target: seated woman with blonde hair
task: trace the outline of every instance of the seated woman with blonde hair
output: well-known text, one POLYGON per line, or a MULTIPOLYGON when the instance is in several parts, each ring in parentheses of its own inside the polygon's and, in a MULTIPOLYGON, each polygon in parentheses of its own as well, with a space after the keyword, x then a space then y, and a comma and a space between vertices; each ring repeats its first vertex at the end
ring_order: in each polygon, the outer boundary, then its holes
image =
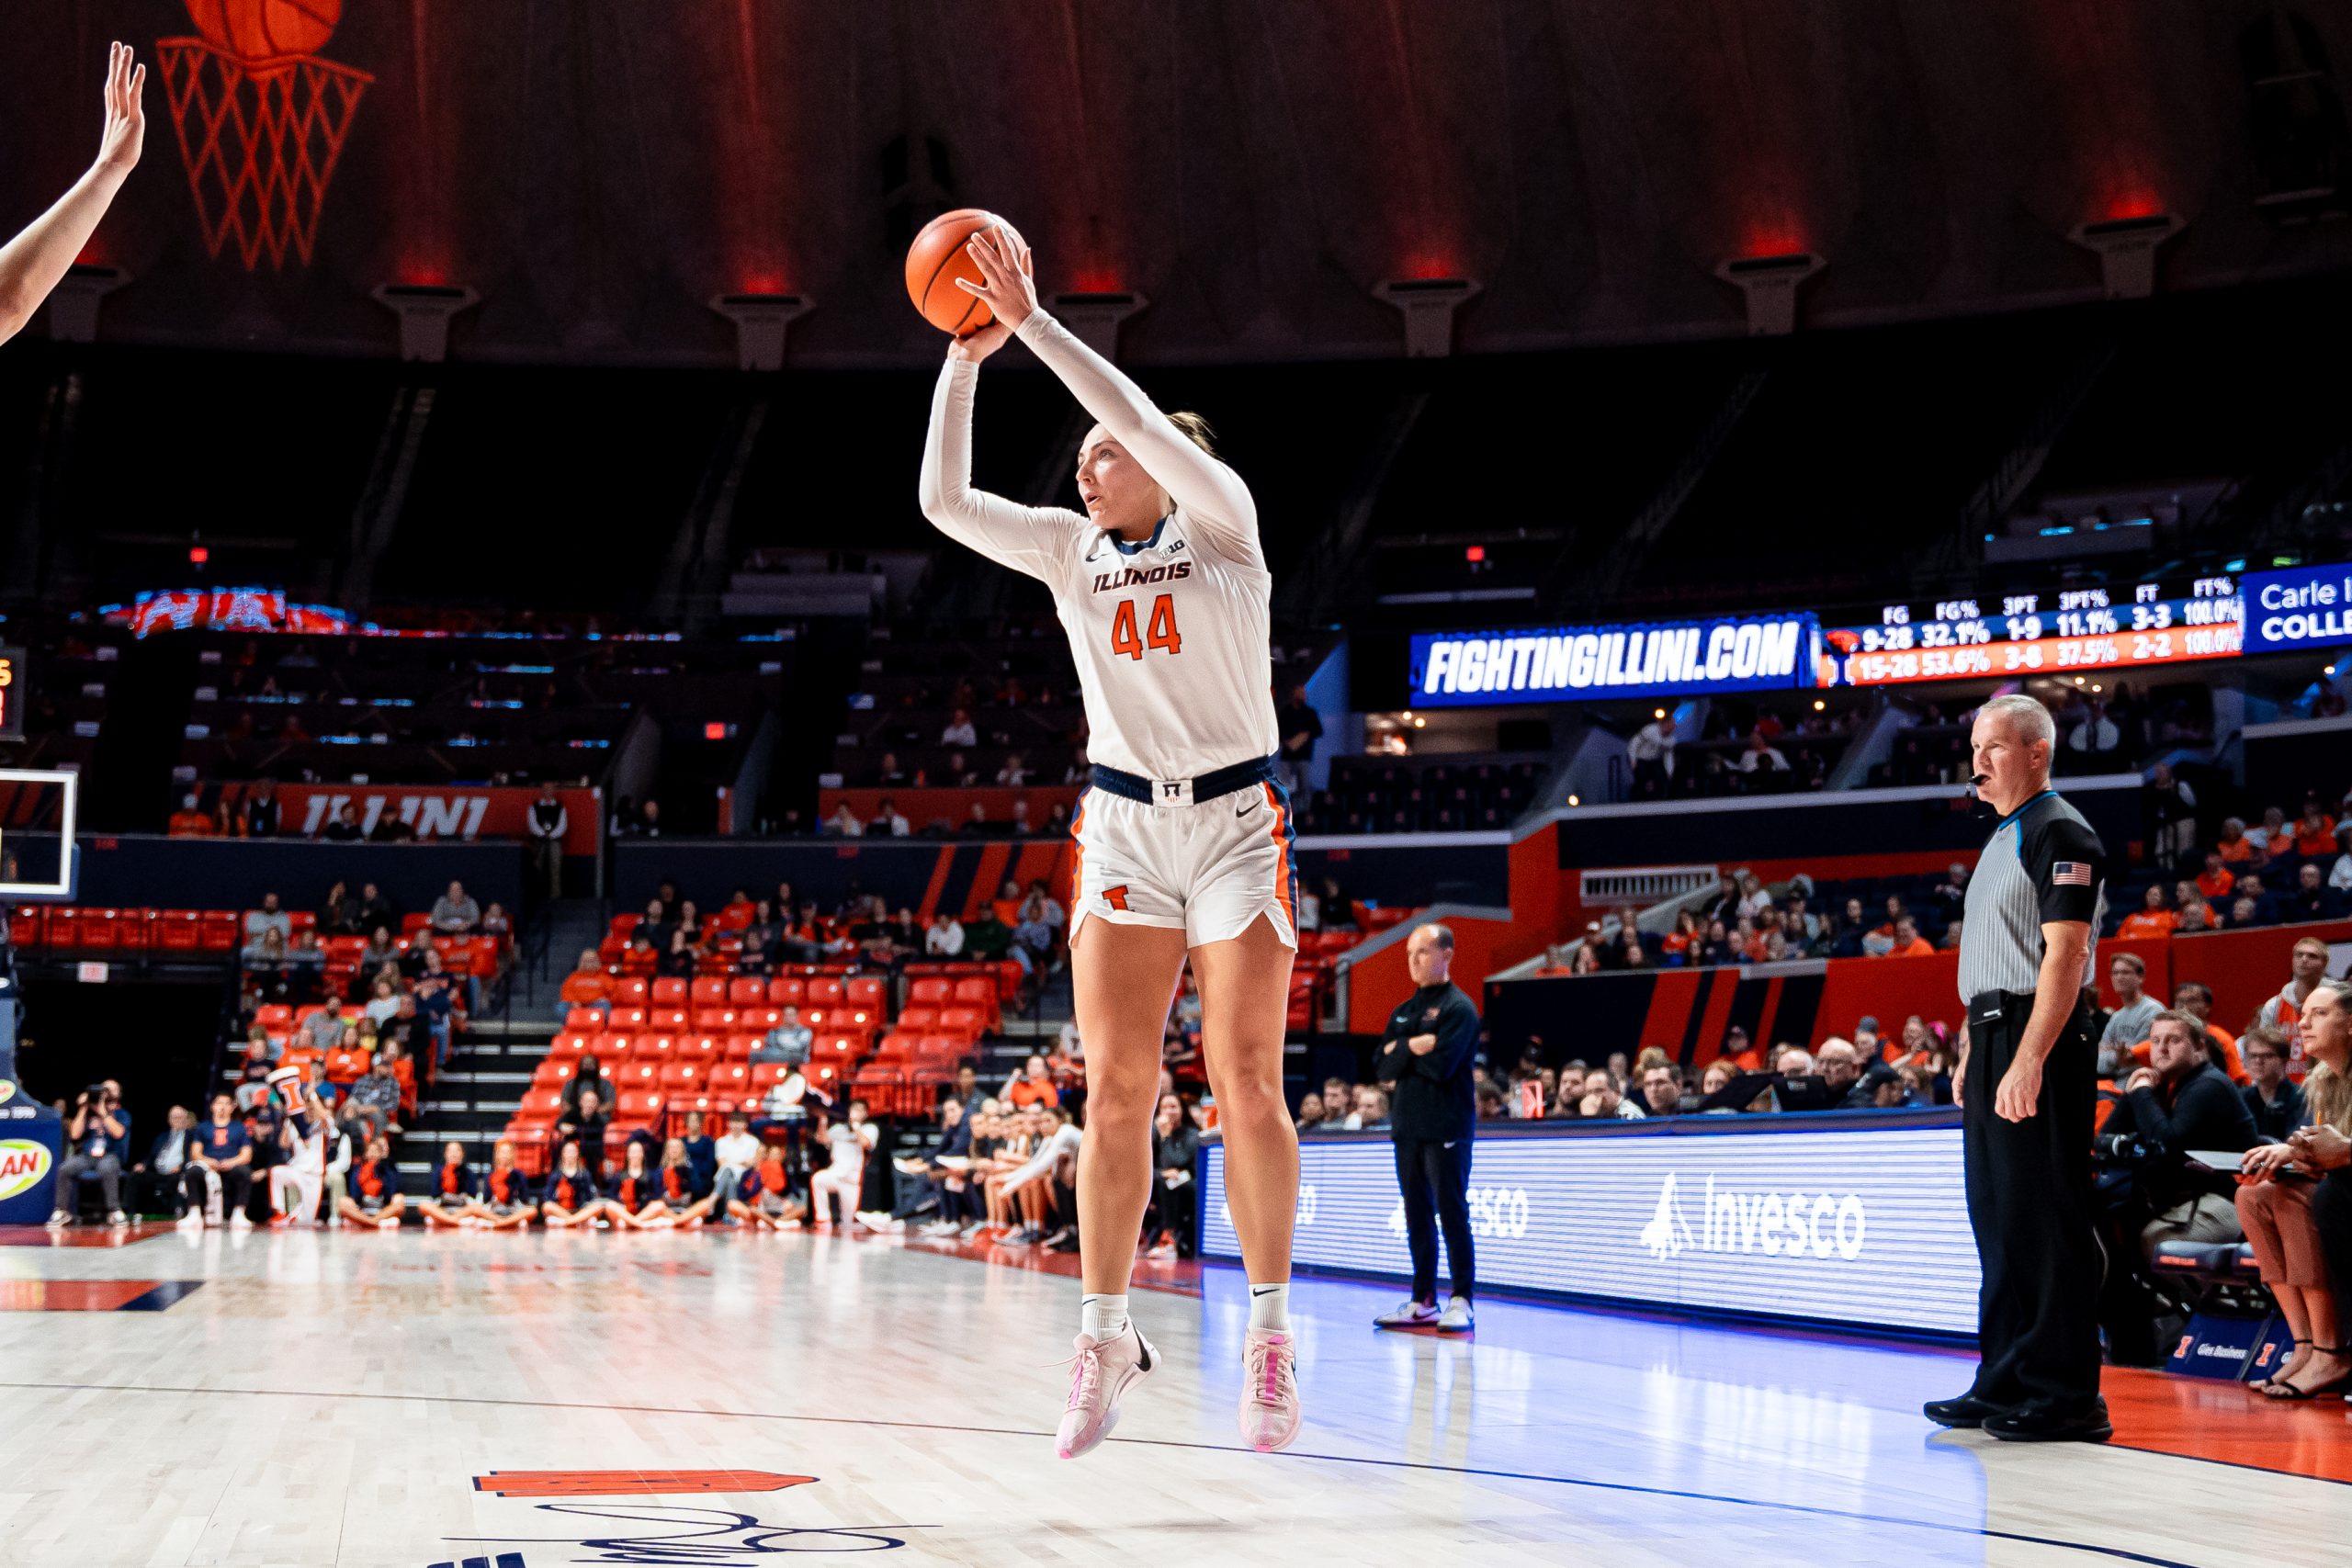
POLYGON ((2303 1401, 2352 1387, 2352 1348, 2346 1346, 2340 1284, 2352 1271, 2352 1235, 2346 1234, 2352 1209, 2352 988, 2344 981, 2322 980, 2305 1003, 2301 1019, 2305 1052, 2314 1064, 2303 1086, 2312 1122, 2284 1143, 2258 1145, 2243 1156, 2235 1201, 2240 1224, 2293 1337, 2293 1351, 2276 1376, 2249 1385, 2267 1398, 2303 1401))

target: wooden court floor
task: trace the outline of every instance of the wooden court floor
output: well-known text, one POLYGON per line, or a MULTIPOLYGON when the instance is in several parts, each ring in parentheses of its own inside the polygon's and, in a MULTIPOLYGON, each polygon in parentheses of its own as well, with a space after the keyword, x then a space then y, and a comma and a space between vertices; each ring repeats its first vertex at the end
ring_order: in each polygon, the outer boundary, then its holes
POLYGON ((1366 1323, 1389 1292, 1308 1280, 1295 1291, 1308 1429, 1291 1453, 1250 1455, 1233 1431, 1245 1289, 1230 1269, 1133 1297, 1168 1364, 1130 1395, 1117 1436, 1086 1461, 1057 1461, 1050 1449, 1079 1290, 1074 1279, 869 1238, 743 1235, 210 1234, 92 1246, 0 1247, 0 1564, 550 1568, 567 1563, 765 1564, 872 1554, 915 1563, 1728 1564, 2297 1564, 2347 1561, 2352 1509, 2344 1405, 2254 1410, 2243 1391, 2114 1374, 2118 1445, 2025 1449, 1927 1427, 1917 1404, 1962 1385, 1968 1363, 1950 1353, 1489 1302, 1474 1341, 1377 1335, 1366 1323))

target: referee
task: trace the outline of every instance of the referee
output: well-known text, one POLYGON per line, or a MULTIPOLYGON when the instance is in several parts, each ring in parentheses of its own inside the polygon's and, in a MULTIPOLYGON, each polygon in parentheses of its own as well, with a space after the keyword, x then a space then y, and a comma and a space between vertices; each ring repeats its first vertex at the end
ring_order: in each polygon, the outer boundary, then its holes
POLYGON ((2096 925, 2103 911, 2103 848, 2094 829, 2048 784, 2055 727, 2047 708, 2030 695, 1995 697, 1978 711, 1971 739, 1978 795, 2000 815, 1967 890, 1958 975, 1968 1018, 1954 1097, 1962 1104, 1966 1201, 1981 1263, 1979 1371, 1965 1395, 1926 1404, 1925 1415, 1944 1427, 1980 1427, 1996 1438, 2104 1441, 2112 1432, 2099 1388, 2100 1346, 2096 1314, 2103 1264, 2095 1229, 2091 1156, 2096 1093, 2096 1048, 2088 995, 2096 925))
POLYGON ((1413 1296, 1374 1321, 1380 1327, 1433 1327, 1441 1333, 1467 1333, 1473 1328, 1475 1253, 1466 1198, 1476 1123, 1475 1058, 1481 1023, 1472 999, 1448 979, 1455 940, 1447 926, 1431 923, 1417 927, 1407 942, 1408 970, 1418 989, 1392 1013, 1375 1060, 1375 1076, 1392 1090, 1391 1127, 1413 1271, 1413 1296), (1436 1299, 1437 1232, 1442 1227, 1450 1272, 1451 1296, 1442 1312, 1436 1299))

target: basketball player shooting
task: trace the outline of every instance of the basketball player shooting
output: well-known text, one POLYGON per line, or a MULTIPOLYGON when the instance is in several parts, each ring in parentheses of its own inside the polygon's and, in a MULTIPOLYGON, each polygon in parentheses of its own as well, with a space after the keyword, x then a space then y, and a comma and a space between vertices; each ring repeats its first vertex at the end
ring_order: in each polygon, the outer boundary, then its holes
POLYGON ((145 125, 141 102, 146 67, 135 62, 130 46, 112 42, 103 96, 105 116, 99 153, 95 163, 58 201, 0 249, 0 342, 12 337, 24 327, 81 254, 141 154, 145 125))
POLYGON ((1196 415, 1162 413, 1134 383, 1039 309, 1029 247, 1006 227, 979 214, 955 285, 983 302, 993 319, 951 343, 932 405, 920 490, 923 513, 947 536, 1047 585, 1070 641, 1091 734, 1091 781, 1072 822, 1077 864, 1069 921, 1075 1010, 1088 1077, 1087 1122, 1078 1178, 1083 1286, 1081 1325, 1057 1451, 1072 1459, 1097 1446, 1115 1423, 1121 1393, 1155 1368, 1159 1355, 1128 1316, 1126 1292, 1148 1195, 1164 1025, 1188 954, 1201 996, 1204 1054, 1227 1155, 1230 1207, 1252 1292, 1238 1424, 1247 1443, 1262 1453, 1290 1445, 1302 1426, 1286 1303, 1298 1177, 1297 1144, 1282 1092, 1282 1049, 1295 932, 1292 813, 1271 764, 1278 739, 1271 689, 1269 575, 1249 488, 1210 448, 1207 427, 1196 415), (1017 335, 1098 421, 1080 445, 1076 479, 1085 513, 1023 506, 970 486, 970 432, 978 365, 1017 335))

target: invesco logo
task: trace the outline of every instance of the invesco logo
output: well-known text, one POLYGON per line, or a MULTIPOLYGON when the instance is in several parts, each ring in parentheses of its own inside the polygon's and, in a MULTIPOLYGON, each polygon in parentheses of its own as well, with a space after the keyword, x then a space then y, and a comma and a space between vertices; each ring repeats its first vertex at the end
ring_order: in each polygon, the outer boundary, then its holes
POLYGON ((0 1201, 15 1197, 38 1185, 51 1170, 51 1155, 45 1144, 19 1139, 0 1141, 0 1201))
POLYGON ((1660 1261, 1690 1251, 1854 1260, 1861 1254, 1866 1237, 1868 1215, 1859 1194, 1753 1192, 1720 1186, 1711 1172, 1699 1202, 1700 1223, 1695 1230, 1685 1213, 1675 1174, 1667 1174, 1651 1218, 1640 1230, 1637 1239, 1660 1261))
MULTIPOLYGON (((1524 1238, 1529 1227, 1530 1204, 1526 1191, 1521 1189, 1470 1188, 1465 1196, 1472 1234, 1477 1240, 1524 1238)), ((1401 1198, 1388 1216, 1387 1227, 1392 1235, 1404 1235, 1408 1228, 1401 1198)))

